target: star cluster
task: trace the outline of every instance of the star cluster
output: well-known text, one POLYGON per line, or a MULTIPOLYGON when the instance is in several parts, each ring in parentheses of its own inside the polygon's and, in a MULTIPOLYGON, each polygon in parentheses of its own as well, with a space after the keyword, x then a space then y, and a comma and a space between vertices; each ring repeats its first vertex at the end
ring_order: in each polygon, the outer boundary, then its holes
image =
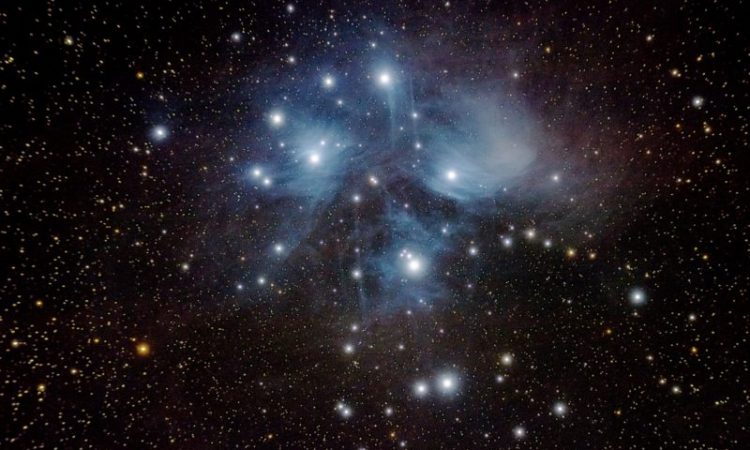
POLYGON ((749 66, 740 15, 730 4, 607 2, 388 2, 21 2, 1 7, 3 54, 0 85, 6 117, 0 142, 1 257, 0 392, 3 448, 489 448, 741 448, 748 431, 748 250, 746 158, 749 66))

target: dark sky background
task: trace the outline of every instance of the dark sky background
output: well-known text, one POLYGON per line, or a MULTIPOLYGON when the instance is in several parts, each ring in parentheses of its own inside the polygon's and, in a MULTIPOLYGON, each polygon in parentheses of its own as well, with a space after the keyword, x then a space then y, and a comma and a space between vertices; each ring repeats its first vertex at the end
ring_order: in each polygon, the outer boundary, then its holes
POLYGON ((3 2, 0 6, 0 388, 0 448, 30 448, 549 449, 738 449, 747 447, 749 418, 748 209, 749 55, 742 2, 242 1, 70 1, 3 2))

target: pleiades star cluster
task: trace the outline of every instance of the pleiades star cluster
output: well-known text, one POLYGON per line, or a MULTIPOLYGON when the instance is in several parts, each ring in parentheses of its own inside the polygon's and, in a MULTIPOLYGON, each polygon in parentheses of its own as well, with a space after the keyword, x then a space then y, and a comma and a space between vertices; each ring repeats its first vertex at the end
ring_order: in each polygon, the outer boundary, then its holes
POLYGON ((0 151, 0 447, 31 449, 225 449, 743 449, 750 443, 748 159, 750 46, 742 1, 297 1, 85 1, 4 1, 0 6, 0 151))

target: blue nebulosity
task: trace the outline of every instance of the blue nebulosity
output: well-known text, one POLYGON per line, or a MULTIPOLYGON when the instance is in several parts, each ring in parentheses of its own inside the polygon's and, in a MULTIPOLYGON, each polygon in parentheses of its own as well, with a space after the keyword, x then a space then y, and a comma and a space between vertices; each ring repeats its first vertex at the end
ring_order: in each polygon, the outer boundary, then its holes
MULTIPOLYGON (((426 185, 440 195, 447 196, 461 202, 470 202, 476 199, 494 197, 498 192, 521 179, 537 156, 533 139, 535 131, 531 121, 520 107, 489 94, 485 97, 463 97, 442 99, 434 106, 443 112, 438 117, 451 117, 449 124, 433 120, 427 123, 423 131, 425 144, 431 151, 430 162, 424 173, 426 185)), ((427 114, 426 121, 433 119, 427 114)))
POLYGON ((270 278, 287 264, 303 265, 325 251, 327 229, 343 225, 331 220, 335 212, 346 208, 355 218, 365 210, 368 220, 354 220, 350 242, 335 245, 348 245, 336 268, 342 273, 355 273, 348 282, 362 311, 387 311, 406 308, 429 308, 452 296, 450 287, 464 282, 436 269, 442 260, 467 251, 457 245, 469 239, 479 220, 507 188, 520 185, 537 160, 541 133, 521 102, 502 86, 487 86, 460 79, 441 84, 425 67, 406 67, 393 58, 375 56, 370 60, 346 64, 300 65, 295 79, 268 86, 266 95, 268 108, 251 120, 246 139, 249 151, 241 179, 253 203, 273 206, 266 216, 274 231, 254 262, 270 278), (295 92, 293 103, 284 93, 295 92))
POLYGON ((445 287, 440 281, 441 276, 437 259, 445 248, 444 242, 440 237, 440 232, 432 221, 419 218, 409 212, 397 210, 388 212, 384 218, 387 228, 385 245, 373 257, 370 265, 372 272, 370 276, 377 277, 380 283, 375 298, 371 300, 384 309, 409 307, 419 308, 428 307, 447 295, 445 287))

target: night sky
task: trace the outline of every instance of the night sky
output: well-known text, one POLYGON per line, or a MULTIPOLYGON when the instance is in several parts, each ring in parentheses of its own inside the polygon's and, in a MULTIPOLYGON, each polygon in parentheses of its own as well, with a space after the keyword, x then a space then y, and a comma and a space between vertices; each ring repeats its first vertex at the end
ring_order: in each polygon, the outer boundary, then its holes
POLYGON ((0 448, 162 449, 257 448, 312 449, 738 449, 750 446, 750 312, 748 136, 750 132, 750 47, 741 2, 547 1, 129 1, 25 1, 0 3, 0 448))

